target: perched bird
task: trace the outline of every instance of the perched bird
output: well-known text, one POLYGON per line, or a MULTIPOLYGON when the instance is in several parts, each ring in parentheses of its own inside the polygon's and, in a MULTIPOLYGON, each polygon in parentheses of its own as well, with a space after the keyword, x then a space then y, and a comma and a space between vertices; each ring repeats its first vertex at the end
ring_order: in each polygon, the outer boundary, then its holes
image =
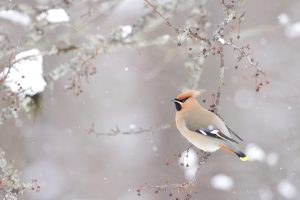
MULTIPOLYGON (((212 112, 209 111, 200 105, 196 98, 200 93, 194 90, 190 90, 182 93, 172 100, 175 104, 176 110, 176 124, 177 128, 184 137, 195 146, 200 149, 207 152, 214 152, 218 150, 218 149, 222 149, 230 153, 235 154, 243 161, 247 161, 248 157, 239 149, 237 141, 231 138, 231 134, 222 119, 212 112)), ((235 134, 241 141, 242 139, 235 134)))

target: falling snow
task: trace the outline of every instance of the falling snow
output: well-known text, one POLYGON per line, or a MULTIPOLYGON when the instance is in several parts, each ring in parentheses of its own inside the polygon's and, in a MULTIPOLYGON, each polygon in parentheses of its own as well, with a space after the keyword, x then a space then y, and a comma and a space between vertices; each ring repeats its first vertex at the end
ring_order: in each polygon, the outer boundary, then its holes
POLYGON ((266 154, 262 148, 257 145, 253 143, 251 143, 247 145, 246 150, 246 154, 249 158, 250 161, 261 161, 261 162, 265 160, 266 154))
POLYGON ((298 37, 300 36, 300 21, 297 22, 292 24, 286 27, 285 31, 285 35, 289 38, 293 38, 298 37))
POLYGON ((289 16, 285 13, 281 13, 278 17, 278 21, 280 25, 288 25, 290 22, 289 16))
POLYGON ((153 152, 157 152, 158 151, 158 147, 157 146, 153 146, 152 149, 153 152))
POLYGON ((286 37, 291 38, 299 37, 300 35, 300 21, 299 21, 292 23, 289 17, 286 13, 283 13, 278 16, 278 23, 284 27, 284 32, 286 36, 286 37))
POLYGON ((260 198, 260 200, 272 200, 273 198, 273 194, 271 190, 269 190, 271 189, 267 187, 267 188, 258 189, 258 193, 260 198))
POLYGON ((266 158, 266 160, 269 166, 273 166, 277 164, 279 159, 279 158, 278 154, 274 153, 269 153, 266 158))
POLYGON ((234 185, 234 182, 232 178, 231 177, 224 174, 218 174, 212 177, 210 182, 212 187, 215 189, 219 190, 228 191, 232 189, 234 185))
POLYGON ((282 182, 281 180, 277 187, 278 191, 283 197, 287 199, 291 199, 295 197, 297 194, 298 193, 296 188, 293 184, 286 180, 282 180, 282 182))
POLYGON ((130 130, 133 130, 137 128, 138 127, 134 124, 130 124, 129 127, 130 130))

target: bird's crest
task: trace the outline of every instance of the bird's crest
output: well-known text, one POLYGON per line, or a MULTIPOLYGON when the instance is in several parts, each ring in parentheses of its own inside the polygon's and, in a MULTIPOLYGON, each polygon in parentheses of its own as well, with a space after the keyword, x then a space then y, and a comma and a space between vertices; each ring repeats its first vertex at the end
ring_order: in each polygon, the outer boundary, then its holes
POLYGON ((176 97, 176 99, 180 100, 183 99, 191 97, 194 97, 195 98, 200 95, 200 92, 195 90, 188 90, 181 93, 181 94, 176 97))

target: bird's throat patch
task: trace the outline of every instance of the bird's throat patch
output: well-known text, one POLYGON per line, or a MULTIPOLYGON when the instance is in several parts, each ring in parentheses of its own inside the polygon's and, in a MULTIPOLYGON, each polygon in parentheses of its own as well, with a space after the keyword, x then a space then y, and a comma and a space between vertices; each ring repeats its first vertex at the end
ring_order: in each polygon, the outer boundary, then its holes
POLYGON ((180 111, 182 108, 181 104, 179 102, 175 102, 175 106, 177 111, 180 111))

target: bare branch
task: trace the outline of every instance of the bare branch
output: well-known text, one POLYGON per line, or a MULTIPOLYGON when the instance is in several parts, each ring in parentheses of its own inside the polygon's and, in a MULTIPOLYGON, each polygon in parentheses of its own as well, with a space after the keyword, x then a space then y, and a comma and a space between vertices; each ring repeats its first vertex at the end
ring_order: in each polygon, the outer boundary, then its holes
POLYGON ((169 22, 168 18, 164 17, 164 15, 158 11, 156 6, 152 4, 149 0, 144 0, 144 2, 152 8, 153 12, 154 12, 160 16, 165 22, 169 27, 173 28, 176 32, 177 33, 179 33, 179 29, 173 25, 173 24, 169 22))
MULTIPOLYGON (((186 182, 180 183, 171 183, 170 181, 166 181, 164 184, 158 185, 152 185, 148 183, 145 184, 138 189, 137 190, 138 196, 140 196, 143 191, 147 190, 151 190, 155 192, 155 193, 164 192, 169 192, 169 196, 170 196, 174 195, 171 193, 181 193, 185 194, 184 196, 185 200, 187 197, 191 197, 191 190, 196 187, 197 187, 198 183, 198 176, 200 172, 201 167, 205 164, 211 154, 212 153, 201 151, 200 155, 197 153, 199 161, 198 162, 198 166, 196 171, 194 175, 191 180, 186 182)), ((187 152, 188 154, 188 149, 187 152)))
POLYGON ((225 68, 224 59, 224 52, 222 44, 220 47, 220 61, 219 74, 219 78, 217 90, 216 100, 214 108, 216 108, 211 112, 219 113, 219 108, 221 93, 222 87, 224 83, 225 68))
POLYGON ((259 73, 263 75, 267 75, 266 74, 259 66, 258 62, 254 62, 254 60, 251 54, 245 51, 244 48, 239 47, 236 45, 232 43, 227 42, 226 40, 224 43, 224 45, 231 47, 235 50, 239 51, 241 55, 241 56, 245 57, 250 65, 250 66, 254 67, 257 71, 259 73))
POLYGON ((111 129, 107 132, 99 132, 95 130, 95 126, 93 122, 90 128, 86 130, 86 133, 90 135, 103 136, 108 136, 127 135, 137 135, 147 133, 152 133, 159 132, 159 131, 167 129, 171 127, 169 124, 164 125, 155 127, 141 128, 133 128, 129 130, 121 130, 117 125, 116 127, 111 129))
POLYGON ((30 183, 21 183, 20 176, 18 170, 15 169, 13 165, 8 162, 5 158, 5 153, 0 148, 0 196, 7 200, 17 200, 19 196, 19 195, 23 194, 25 190, 31 189, 38 192, 40 190, 40 186, 38 185, 37 184, 37 180, 32 180, 32 182, 30 183))

